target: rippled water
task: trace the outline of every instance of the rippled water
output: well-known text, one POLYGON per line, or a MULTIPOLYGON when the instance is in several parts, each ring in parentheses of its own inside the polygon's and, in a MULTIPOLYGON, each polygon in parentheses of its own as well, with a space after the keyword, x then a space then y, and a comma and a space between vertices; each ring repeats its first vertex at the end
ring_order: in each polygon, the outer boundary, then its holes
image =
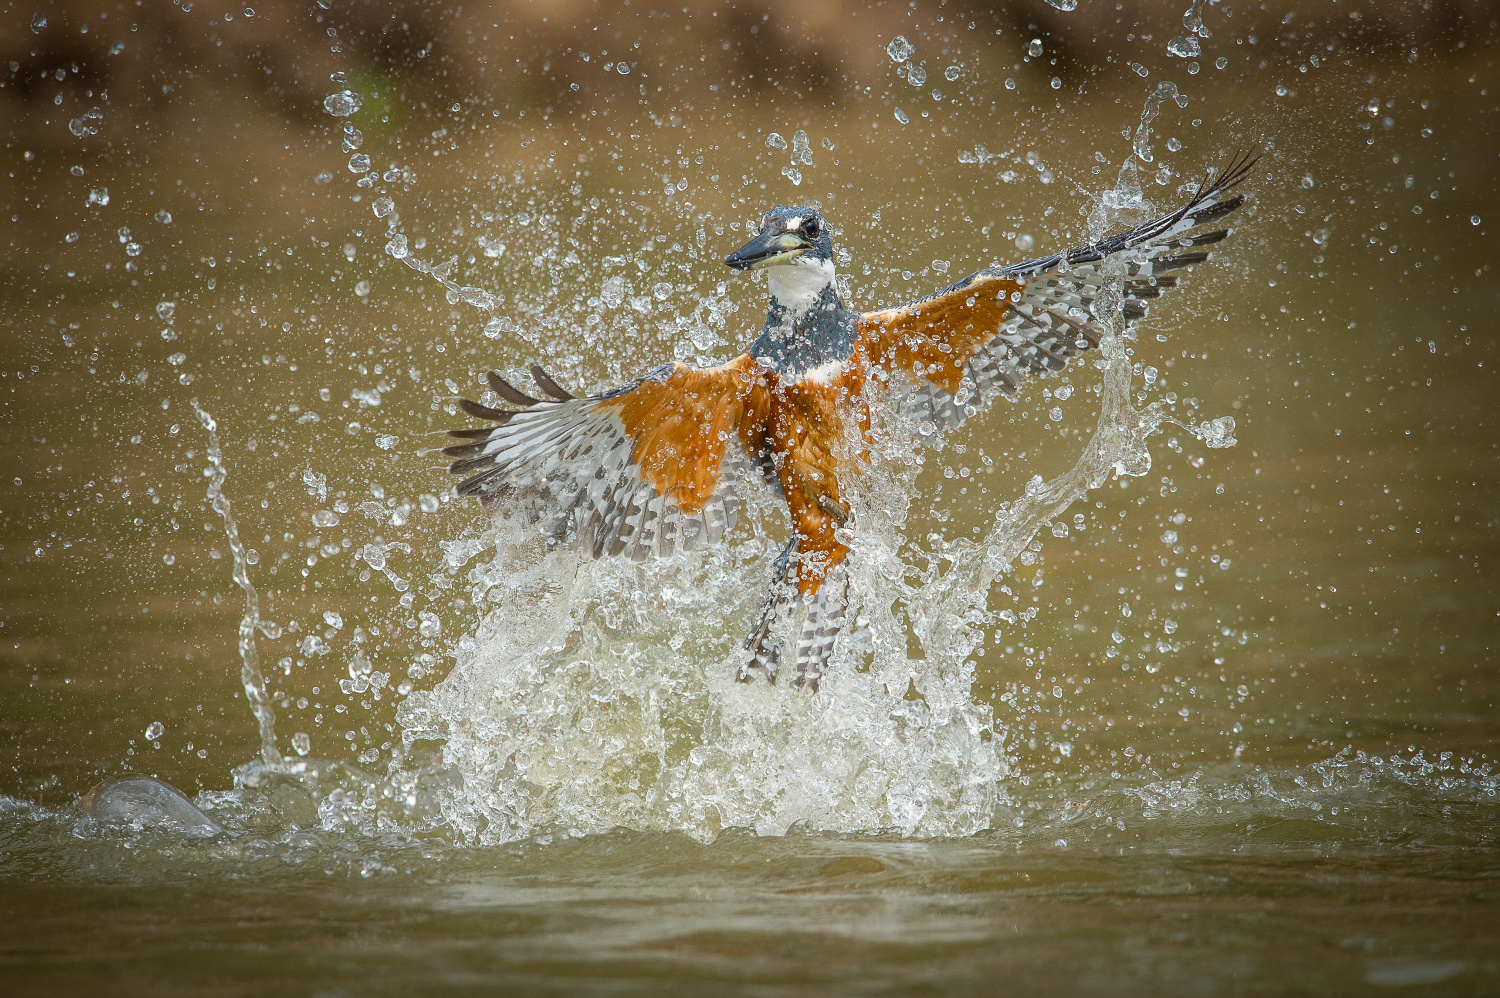
POLYGON ((1496 989, 1496 530, 1494 278, 1480 248, 1494 212, 1491 50, 1481 45, 1400 67, 1360 53, 1300 70, 1229 24, 1199 57, 1240 60, 1220 75, 1173 72, 1054 89, 1040 39, 1019 71, 963 35, 882 37, 871 91, 828 112, 678 93, 597 116, 520 115, 501 93, 449 111, 374 78, 336 80, 311 137, 203 92, 190 107, 238 126, 212 136, 152 125, 149 172, 114 147, 77 146, 112 125, 109 108, 15 167, 4 318, 16 332, 0 429, 14 465, 2 511, 0 881, 6 975, 24 993, 116 986, 128 990, 691 992, 747 983, 770 993, 1013 990, 1489 993, 1496 989), (938 447, 892 417, 879 419, 872 464, 854 488, 853 627, 818 695, 731 681, 731 659, 758 605, 785 514, 754 495, 724 548, 642 566, 577 561, 447 495, 440 436, 483 371, 543 359, 565 385, 601 388, 671 357, 704 364, 736 354, 760 320, 765 288, 717 263, 765 203, 817 196, 840 231, 847 294, 864 309, 912 298, 980 266, 1078 242, 1129 204, 1130 172, 1158 208, 1222 149, 1268 148, 1233 236, 1128 339, 968 424, 938 447), (149 772, 187 791, 217 835, 91 820, 81 796, 104 776, 149 772))

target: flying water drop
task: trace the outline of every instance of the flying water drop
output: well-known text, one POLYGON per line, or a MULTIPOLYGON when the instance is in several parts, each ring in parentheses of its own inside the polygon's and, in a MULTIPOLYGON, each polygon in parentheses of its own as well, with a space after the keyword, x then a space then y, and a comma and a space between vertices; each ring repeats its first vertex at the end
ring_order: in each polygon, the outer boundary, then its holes
POLYGON ((1201 54, 1201 43, 1196 35, 1174 36, 1167 45, 1167 50, 1171 55, 1181 58, 1194 58, 1201 54))
POLYGON ((900 63, 909 60, 916 50, 905 36, 898 35, 886 46, 885 51, 893 62, 900 63))
POLYGON ((324 105, 326 112, 336 117, 347 117, 359 111, 362 106, 362 97, 357 93, 346 89, 329 95, 325 98, 324 105))

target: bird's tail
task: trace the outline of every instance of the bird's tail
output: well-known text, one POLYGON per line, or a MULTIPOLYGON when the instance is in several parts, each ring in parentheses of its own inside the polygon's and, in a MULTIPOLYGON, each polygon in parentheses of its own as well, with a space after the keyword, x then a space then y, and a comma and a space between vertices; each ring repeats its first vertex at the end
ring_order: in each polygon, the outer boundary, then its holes
MULTIPOLYGON (((762 614, 742 646, 750 655, 738 668, 736 677, 739 682, 752 682, 758 672, 774 683, 780 668, 781 648, 774 632, 779 619, 793 617, 800 602, 796 583, 797 541, 795 534, 773 563, 772 582, 762 614)), ((792 683, 815 692, 833 651, 835 639, 843 627, 848 588, 847 577, 841 569, 835 569, 836 579, 827 579, 808 604, 796 651, 796 676, 792 683)))
POLYGON ((808 606, 805 620, 798 644, 796 661, 797 675, 793 683, 815 692, 834 649, 834 642, 844 625, 848 586, 847 576, 841 568, 835 568, 836 580, 825 580, 808 606))

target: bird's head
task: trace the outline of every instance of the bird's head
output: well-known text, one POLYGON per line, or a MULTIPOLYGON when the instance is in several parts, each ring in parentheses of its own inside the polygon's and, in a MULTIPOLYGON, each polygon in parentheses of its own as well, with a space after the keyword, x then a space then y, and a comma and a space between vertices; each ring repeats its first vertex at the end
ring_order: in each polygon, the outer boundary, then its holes
POLYGON ((831 235, 816 205, 792 207, 777 206, 766 212, 757 235, 725 259, 726 265, 737 270, 751 270, 787 265, 801 262, 823 264, 832 260, 831 235))

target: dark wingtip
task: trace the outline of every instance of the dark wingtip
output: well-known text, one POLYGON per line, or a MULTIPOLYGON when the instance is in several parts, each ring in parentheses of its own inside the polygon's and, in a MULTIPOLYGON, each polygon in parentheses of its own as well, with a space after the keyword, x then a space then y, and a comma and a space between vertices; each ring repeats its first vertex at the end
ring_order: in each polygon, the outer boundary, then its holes
POLYGON ((570 401, 577 397, 559 386, 545 371, 539 364, 534 363, 529 366, 529 371, 533 380, 546 394, 559 401, 570 401))
POLYGON ((459 439, 473 439, 486 437, 494 431, 494 427, 487 426, 475 428, 450 430, 446 431, 447 436, 459 439))
POLYGON ((508 421, 515 413, 510 411, 494 409, 468 399, 460 398, 457 405, 467 414, 475 418, 501 423, 508 421))
POLYGON ((541 400, 535 399, 526 395, 507 382, 495 371, 490 371, 486 376, 486 380, 490 387, 507 402, 525 408, 539 404, 541 400))

